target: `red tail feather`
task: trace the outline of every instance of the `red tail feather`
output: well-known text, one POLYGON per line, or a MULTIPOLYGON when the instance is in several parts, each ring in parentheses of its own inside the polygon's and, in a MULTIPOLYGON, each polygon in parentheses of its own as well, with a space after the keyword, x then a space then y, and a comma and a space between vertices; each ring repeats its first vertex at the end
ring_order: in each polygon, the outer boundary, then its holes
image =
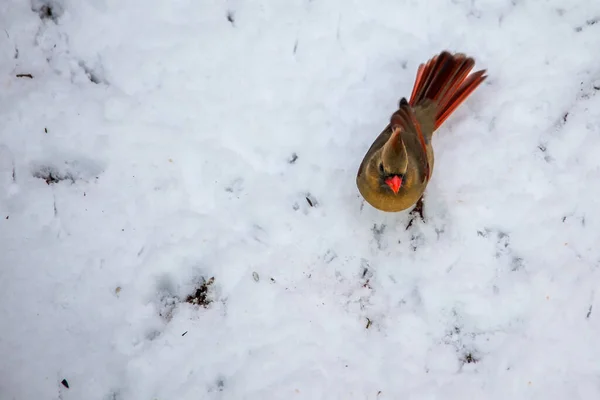
POLYGON ((419 66, 409 104, 414 106, 425 100, 432 100, 437 104, 436 113, 435 130, 439 127, 451 114, 487 77, 485 74, 486 70, 481 70, 469 75, 475 64, 474 59, 459 53, 453 55, 445 51, 431 59, 425 64, 419 66))

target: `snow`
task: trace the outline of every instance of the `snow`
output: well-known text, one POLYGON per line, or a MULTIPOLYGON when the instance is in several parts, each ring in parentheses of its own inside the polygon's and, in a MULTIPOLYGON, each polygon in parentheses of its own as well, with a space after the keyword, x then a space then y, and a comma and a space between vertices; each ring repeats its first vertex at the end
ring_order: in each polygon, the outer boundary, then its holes
POLYGON ((0 400, 335 399, 600 399, 599 299, 600 219, 598 184, 600 172, 600 2, 593 0, 376 1, 242 1, 6 0, 0 7, 0 356, 0 400), (443 49, 471 54, 490 77, 435 134, 436 167, 426 193, 425 223, 418 221, 407 231, 408 213, 383 214, 363 202, 355 186, 356 169, 370 144, 385 125, 400 97, 409 95, 418 65, 443 49), (208 298, 199 305, 185 301, 204 284, 208 298))

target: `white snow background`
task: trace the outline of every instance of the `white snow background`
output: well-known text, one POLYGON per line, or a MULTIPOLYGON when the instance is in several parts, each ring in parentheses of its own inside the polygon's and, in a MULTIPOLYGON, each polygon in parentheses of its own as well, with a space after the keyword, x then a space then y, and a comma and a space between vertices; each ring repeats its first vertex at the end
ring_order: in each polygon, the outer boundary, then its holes
POLYGON ((0 400, 382 399, 600 399, 600 3, 596 0, 380 0, 203 1, 183 0, 4 0, 0 6, 0 400), (356 171, 366 149, 387 123, 401 96, 409 96, 418 65, 444 49, 468 53, 490 76, 435 134, 436 166, 426 193, 425 218, 406 230, 409 214, 379 212, 363 202, 355 186, 356 171), (205 308, 185 300, 212 277, 205 308))

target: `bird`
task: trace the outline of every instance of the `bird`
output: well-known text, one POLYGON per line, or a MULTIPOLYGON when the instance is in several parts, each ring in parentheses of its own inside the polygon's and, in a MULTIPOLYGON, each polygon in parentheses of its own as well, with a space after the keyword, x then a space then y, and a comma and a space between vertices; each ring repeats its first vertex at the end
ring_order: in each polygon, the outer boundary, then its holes
MULTIPOLYGON (((423 222, 424 193, 432 175, 434 164, 434 151, 431 143, 433 134, 442 124, 471 94, 487 77, 485 69, 471 73, 476 61, 463 53, 454 53, 444 50, 418 67, 410 99, 403 97, 399 100, 398 109, 391 115, 389 123, 376 138, 364 156, 357 173, 356 184, 361 195, 372 207, 384 212, 400 212, 415 206, 410 214, 418 213, 423 222)), ((412 218, 407 228, 413 223, 412 218)))

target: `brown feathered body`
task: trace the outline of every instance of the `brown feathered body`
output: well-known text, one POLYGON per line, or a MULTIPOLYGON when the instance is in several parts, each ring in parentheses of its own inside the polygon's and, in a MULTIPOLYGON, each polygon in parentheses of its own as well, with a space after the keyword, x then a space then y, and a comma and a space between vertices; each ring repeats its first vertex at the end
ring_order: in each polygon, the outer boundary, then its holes
POLYGON ((366 153, 359 167, 356 181, 359 191, 366 201, 377 209, 388 212, 403 211, 413 206, 422 197, 433 171, 434 161, 434 153, 431 143, 433 133, 466 98, 486 79, 485 70, 480 70, 469 75, 475 63, 473 59, 462 54, 452 54, 445 51, 419 66, 410 100, 401 99, 397 110, 392 114, 390 122, 375 140, 366 153))

